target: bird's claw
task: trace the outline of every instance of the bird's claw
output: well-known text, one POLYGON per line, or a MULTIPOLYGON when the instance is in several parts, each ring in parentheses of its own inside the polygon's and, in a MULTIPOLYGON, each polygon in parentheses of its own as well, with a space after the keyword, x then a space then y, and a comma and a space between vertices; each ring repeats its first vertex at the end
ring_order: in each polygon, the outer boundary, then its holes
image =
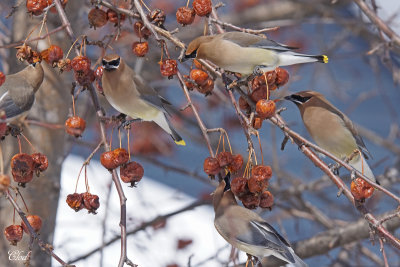
POLYGON ((129 120, 126 120, 122 121, 120 125, 118 127, 118 131, 121 128, 130 129, 130 125, 134 122, 138 121, 140 122, 143 120, 141 119, 133 119, 129 120))
POLYGON ((338 176, 339 176, 339 171, 340 165, 338 164, 332 164, 332 163, 328 165, 329 169, 330 169, 332 173, 338 176))
POLYGON ((257 65, 253 70, 253 76, 255 76, 256 77, 264 74, 264 71, 261 69, 268 67, 264 65, 257 65))

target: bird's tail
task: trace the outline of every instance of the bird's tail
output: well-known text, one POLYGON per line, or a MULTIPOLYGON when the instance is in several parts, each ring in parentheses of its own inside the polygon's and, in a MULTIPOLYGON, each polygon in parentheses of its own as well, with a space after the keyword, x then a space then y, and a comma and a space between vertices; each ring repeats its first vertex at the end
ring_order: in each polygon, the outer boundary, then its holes
POLYGON ((180 145, 185 146, 186 144, 184 140, 182 138, 171 125, 163 112, 160 112, 159 114, 153 121, 156 123, 173 138, 174 142, 178 145, 180 145))
POLYGON ((295 261, 296 262, 288 264, 285 266, 298 267, 308 267, 308 265, 298 256, 293 252, 292 255, 294 257, 295 261))
POLYGON ((305 63, 314 62, 328 63, 328 57, 325 55, 309 55, 297 53, 290 51, 286 52, 283 52, 279 54, 280 61, 279 65, 282 66, 305 63))
POLYGON ((372 171, 366 161, 364 157, 365 156, 360 155, 356 157, 351 161, 350 160, 350 165, 360 172, 362 173, 368 178, 373 181, 374 181, 379 184, 379 182, 375 177, 372 171))

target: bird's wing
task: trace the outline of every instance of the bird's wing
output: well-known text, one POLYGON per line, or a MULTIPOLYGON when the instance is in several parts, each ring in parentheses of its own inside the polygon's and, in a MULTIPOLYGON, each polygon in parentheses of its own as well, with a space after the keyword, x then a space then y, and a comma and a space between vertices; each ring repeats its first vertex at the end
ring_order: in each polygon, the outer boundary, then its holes
POLYGON ((164 112, 167 112, 166 107, 170 105, 171 105, 171 103, 157 93, 156 90, 143 81, 139 76, 135 75, 133 77, 134 82, 137 87, 137 89, 140 93, 140 98, 145 101, 151 105, 164 112))
POLYGON ((361 151, 366 159, 372 158, 372 156, 368 149, 367 149, 365 144, 361 136, 359 135, 357 130, 350 119, 344 114, 337 109, 337 108, 332 105, 328 105, 328 109, 335 114, 343 121, 344 125, 351 133, 356 141, 356 143, 358 147, 361 151))
POLYGON ((10 96, 8 92, 5 92, 0 98, 0 110, 1 110, 5 111, 6 117, 7 118, 11 118, 23 113, 24 111, 17 106, 10 96))
POLYGON ((277 232, 273 227, 266 222, 253 220, 249 222, 249 230, 247 233, 241 234, 236 237, 238 241, 256 246, 273 250, 280 254, 284 255, 290 262, 294 263, 295 260, 289 250, 290 246, 286 240, 281 236, 277 232))
POLYGON ((267 38, 264 38, 260 36, 246 33, 242 32, 229 32, 224 34, 223 33, 222 39, 230 41, 235 43, 241 46, 248 47, 255 47, 277 51, 283 52, 285 51, 289 51, 294 49, 298 49, 296 47, 292 47, 282 44, 279 43, 267 38))

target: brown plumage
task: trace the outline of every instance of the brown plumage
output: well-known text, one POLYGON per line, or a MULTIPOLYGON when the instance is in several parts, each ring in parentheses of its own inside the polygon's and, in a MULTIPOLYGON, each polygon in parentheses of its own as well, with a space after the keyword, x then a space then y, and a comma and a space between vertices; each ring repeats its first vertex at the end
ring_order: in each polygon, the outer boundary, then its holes
POLYGON ((272 255, 288 263, 292 263, 292 266, 307 266, 294 252, 287 241, 270 225, 256 213, 250 210, 238 205, 234 196, 230 189, 229 174, 225 179, 220 182, 213 195, 213 203, 215 214, 214 225, 220 235, 229 243, 238 249, 256 257, 260 260, 264 257, 267 257, 272 255))
POLYGON ((301 91, 284 98, 295 103, 299 110, 305 126, 311 136, 320 147, 328 151, 337 157, 342 159, 351 155, 357 148, 361 151, 363 155, 354 157, 350 163, 354 168, 363 173, 372 180, 376 180, 366 161, 371 155, 366 147, 362 138, 358 133, 351 120, 331 103, 320 93, 313 91, 301 91))

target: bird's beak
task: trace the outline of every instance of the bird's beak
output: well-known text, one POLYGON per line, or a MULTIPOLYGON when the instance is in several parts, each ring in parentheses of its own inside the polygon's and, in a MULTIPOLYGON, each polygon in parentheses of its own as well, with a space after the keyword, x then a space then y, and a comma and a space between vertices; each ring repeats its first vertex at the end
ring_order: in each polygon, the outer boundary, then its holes
POLYGON ((181 60, 181 62, 184 62, 188 60, 189 59, 196 58, 197 54, 197 51, 194 51, 190 54, 185 54, 185 55, 181 60))
POLYGON ((224 189, 224 193, 225 192, 231 189, 230 182, 230 172, 228 172, 226 176, 225 175, 224 180, 226 184, 224 189))
POLYGON ((109 71, 111 71, 117 69, 117 67, 113 65, 112 65, 107 62, 106 64, 103 64, 104 70, 109 71))

